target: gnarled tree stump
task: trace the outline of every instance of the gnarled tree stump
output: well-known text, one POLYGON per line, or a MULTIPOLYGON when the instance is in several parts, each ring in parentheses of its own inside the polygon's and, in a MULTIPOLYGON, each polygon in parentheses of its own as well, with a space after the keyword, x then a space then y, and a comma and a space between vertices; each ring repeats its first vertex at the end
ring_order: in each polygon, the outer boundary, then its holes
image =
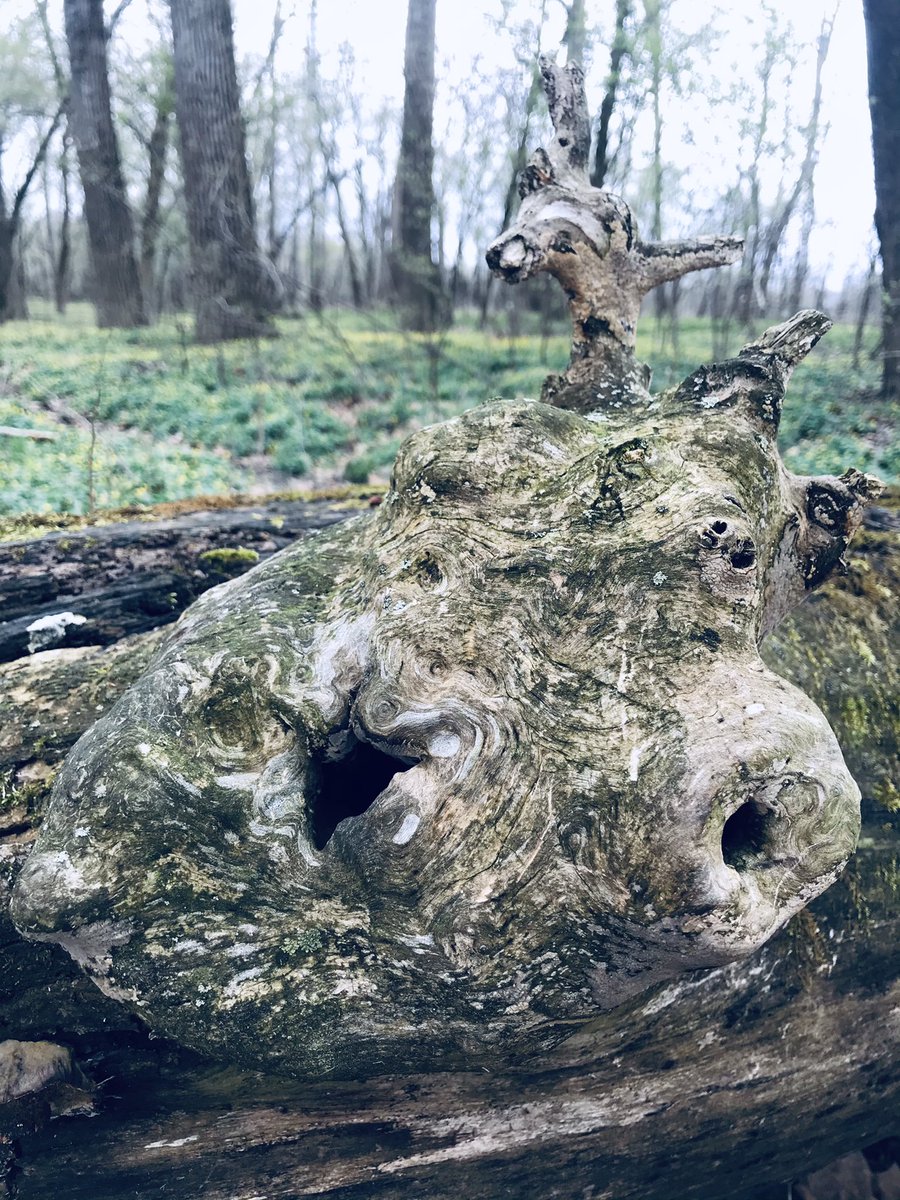
MULTIPOLYGON (((760 656, 761 641, 836 567, 877 485, 865 475, 798 479, 781 464, 774 438, 790 372, 830 325, 820 313, 804 312, 669 392, 651 398, 632 352, 636 296, 656 281, 730 257, 734 246, 676 251, 641 246, 622 202, 586 192, 576 172, 585 132, 578 72, 544 67, 559 144, 538 181, 496 268, 553 269, 569 288, 576 331, 571 369, 544 392, 551 403, 497 402, 413 436, 399 453, 389 495, 376 513, 321 532, 205 595, 184 614, 132 687, 93 725, 64 762, 36 842, 14 884, 11 916, 28 939, 65 948, 120 1011, 200 1053, 301 1080, 281 1085, 282 1113, 240 1078, 249 1109, 223 1141, 210 1103, 179 1125, 141 1116, 113 1136, 105 1196, 180 1175, 172 1195, 230 1196, 259 1185, 255 1166, 235 1166, 224 1183, 211 1182, 225 1145, 258 1145, 257 1121, 291 1154, 280 1165, 279 1195, 499 1195, 716 1195, 715 1162, 740 1152, 746 1169, 762 1116, 775 1124, 753 1165, 762 1181, 784 1178, 785 1142, 808 1153, 838 1126, 851 1145, 886 1133, 870 1103, 841 1106, 820 1095, 822 1080, 874 1095, 873 1065, 896 1050, 895 990, 893 883, 881 874, 865 893, 871 936, 842 949, 847 924, 834 888, 771 949, 766 942, 841 874, 859 832, 859 795, 823 711, 760 656), (685 1149, 682 1130, 701 1111, 717 1131, 692 1130, 695 1154, 685 1149), (351 1140, 323 1164, 319 1147, 331 1135, 351 1140), (785 1060, 785 1030, 792 1030, 798 1065, 785 1060), (804 1106, 788 1137, 778 1123, 804 1106)), ((60 1190, 66 1173, 33 1165, 30 1186, 60 1190)))

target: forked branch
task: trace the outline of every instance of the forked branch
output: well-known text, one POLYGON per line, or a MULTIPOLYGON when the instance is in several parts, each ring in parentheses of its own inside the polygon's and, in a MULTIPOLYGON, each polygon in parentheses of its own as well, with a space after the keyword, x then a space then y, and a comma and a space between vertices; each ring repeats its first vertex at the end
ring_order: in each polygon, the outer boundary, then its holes
POLYGON ((559 66, 543 56, 539 64, 555 133, 549 151, 536 150, 518 181, 522 203, 517 219, 489 247, 486 257, 491 271, 512 284, 546 271, 558 279, 566 293, 574 327, 570 364, 562 376, 550 376, 545 383, 541 398, 554 404, 584 412, 647 400, 649 372, 634 356, 637 319, 644 296, 650 289, 694 271, 736 262, 742 253, 743 239, 725 236, 705 237, 679 242, 641 242, 630 206, 611 193, 591 187, 588 175, 590 124, 581 68, 576 65, 559 66))

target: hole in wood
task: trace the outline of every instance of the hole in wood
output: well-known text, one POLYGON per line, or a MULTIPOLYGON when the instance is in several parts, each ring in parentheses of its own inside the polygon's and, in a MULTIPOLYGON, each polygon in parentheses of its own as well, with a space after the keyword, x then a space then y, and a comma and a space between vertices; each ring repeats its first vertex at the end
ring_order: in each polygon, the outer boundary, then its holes
POLYGON ((725 533, 728 527, 726 522, 721 520, 713 521, 711 527, 715 533, 720 535, 725 533))
POLYGON ((730 557, 732 565, 737 569, 745 569, 753 566, 756 560, 756 554, 755 547, 751 541, 747 540, 738 544, 732 552, 730 557))
POLYGON ((740 807, 725 823, 722 836, 722 853, 725 864, 739 871, 749 869, 765 860, 771 825, 775 814, 760 801, 751 800, 740 807))
POLYGON ((319 784, 310 815, 311 833, 315 847, 320 850, 325 847, 339 824, 346 819, 360 815, 367 810, 388 786, 394 776, 415 766, 415 761, 390 755, 363 741, 355 739, 350 752, 338 761, 326 761, 319 764, 319 784))

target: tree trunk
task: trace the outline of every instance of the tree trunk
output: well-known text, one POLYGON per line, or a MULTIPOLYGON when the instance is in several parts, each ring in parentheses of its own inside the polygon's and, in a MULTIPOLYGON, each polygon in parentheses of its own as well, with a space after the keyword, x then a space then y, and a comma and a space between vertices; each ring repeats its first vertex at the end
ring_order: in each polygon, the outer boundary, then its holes
POLYGON ((566 29, 562 40, 566 47, 567 63, 578 64, 583 70, 587 70, 587 27, 585 7, 585 0, 570 0, 567 7, 566 29))
POLYGON ((174 81, 171 68, 167 68, 166 75, 156 99, 154 124, 148 146, 149 170, 141 223, 141 277, 145 302, 149 305, 157 293, 155 272, 157 244, 161 226, 160 217, 160 206, 169 141, 169 133, 174 103, 174 81))
POLYGON ((877 263, 877 256, 873 254, 860 291, 854 333, 851 362, 853 370, 859 370, 862 348, 868 315, 876 273, 877 263))
POLYGON ((0 323, 11 318, 10 304, 11 298, 11 289, 13 285, 15 228, 13 221, 0 211, 0 323))
POLYGON ((211 511, 197 511, 153 521, 131 520, 98 527, 65 529, 36 540, 0 542, 0 663, 49 647, 104 645, 172 621, 203 591, 240 573, 309 532, 339 521, 368 502, 351 495, 330 503, 299 500, 271 501, 250 506, 223 502, 211 511))
POLYGON ((18 302, 25 310, 25 297, 21 285, 21 278, 17 278, 16 241, 20 231, 22 209, 33 179, 43 163, 53 137, 63 117, 66 103, 62 101, 45 132, 21 183, 12 198, 12 203, 8 204, 3 179, 3 156, 5 147, 0 134, 0 323, 15 316, 18 302))
POLYGON ((7 314, 11 320, 28 320, 30 316, 28 305, 28 284, 25 265, 25 244, 21 228, 20 228, 13 245, 13 270, 7 297, 7 314))
MULTIPOLYGON (((66 120, 58 161, 63 207, 60 218, 59 241, 52 259, 51 268, 55 309, 61 315, 65 313, 70 284, 71 232, 70 163, 71 134, 66 120)), ((58 99, 61 105, 68 107, 69 82, 65 74, 47 12, 48 0, 36 0, 36 8, 55 79, 58 99)), ((51 243, 50 214, 48 209, 48 237, 51 243)))
POLYGON ((78 154, 90 248, 94 299, 101 328, 129 328, 146 323, 134 244, 133 222, 121 170, 118 145, 112 118, 102 0, 65 0, 64 10, 71 71, 70 126, 78 154))
POLYGON ((875 222, 881 248, 883 303, 882 315, 883 359, 882 393, 885 399, 893 403, 900 399, 900 29, 893 0, 864 0, 868 55, 868 72, 875 178, 876 203, 875 222))
POLYGON ((175 100, 188 220, 197 339, 205 343, 275 332, 269 318, 276 308, 277 282, 258 249, 234 55, 232 17, 229 0, 170 0, 174 50, 175 100))
POLYGON ((432 257, 431 226, 435 203, 433 184, 433 131, 435 32, 435 0, 409 0, 405 52, 405 90, 400 153, 395 181, 391 264, 397 300, 404 326, 410 330, 431 331, 440 327, 445 321, 445 301, 439 271, 432 257))
POLYGON ((624 58, 629 53, 626 26, 633 8, 632 0, 617 0, 614 33, 610 54, 610 67, 598 117, 596 141, 590 176, 591 186, 603 188, 610 163, 610 150, 609 143, 611 119, 613 114, 624 58))

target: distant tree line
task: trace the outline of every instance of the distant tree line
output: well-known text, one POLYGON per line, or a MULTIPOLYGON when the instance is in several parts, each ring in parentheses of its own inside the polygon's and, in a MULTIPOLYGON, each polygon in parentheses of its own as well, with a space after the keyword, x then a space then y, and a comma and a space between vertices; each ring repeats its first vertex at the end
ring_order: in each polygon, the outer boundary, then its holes
MULTIPOLYGON (((708 70, 711 33, 685 34, 678 17, 685 0, 608 0, 598 26, 583 0, 522 0, 497 6, 495 60, 487 64, 475 48, 464 80, 443 79, 435 39, 436 0, 408 0, 402 111, 365 93, 351 43, 324 58, 319 45, 317 0, 289 18, 277 2, 267 50, 258 61, 236 63, 230 0, 139 0, 157 36, 148 50, 132 51, 118 32, 130 0, 104 8, 102 0, 63 0, 64 28, 55 28, 45 0, 0 33, 0 319, 23 314, 28 293, 50 297, 61 311, 73 294, 92 299, 101 326, 137 326, 168 310, 194 307, 196 337, 204 342, 269 332, 278 309, 394 305, 406 328, 429 332, 445 327, 459 308, 474 308, 486 321, 496 305, 556 312, 557 300, 540 284, 507 297, 493 290, 480 251, 515 212, 517 175, 545 131, 546 116, 535 64, 538 52, 558 52, 585 64, 596 87, 591 182, 625 193, 654 239, 711 231, 741 233, 747 246, 741 267, 658 289, 655 315, 677 335, 676 317, 686 310, 710 315, 721 332, 822 300, 823 274, 807 253, 816 218, 815 171, 825 131, 821 104, 835 17, 797 32, 776 8, 765 6, 748 35, 749 77, 732 81, 708 70), (685 136, 684 106, 725 121, 731 140, 700 189, 682 179, 667 147, 685 136), (284 34, 289 21, 306 23, 302 62, 284 66, 284 34), (802 96, 791 81, 803 53, 812 58, 811 88, 802 96)), ((900 55, 893 0, 865 0, 884 302, 885 387, 896 397, 900 367, 900 221, 897 197, 900 55)), ((875 259, 867 276, 848 280, 844 314, 864 319, 879 288, 875 259)))

